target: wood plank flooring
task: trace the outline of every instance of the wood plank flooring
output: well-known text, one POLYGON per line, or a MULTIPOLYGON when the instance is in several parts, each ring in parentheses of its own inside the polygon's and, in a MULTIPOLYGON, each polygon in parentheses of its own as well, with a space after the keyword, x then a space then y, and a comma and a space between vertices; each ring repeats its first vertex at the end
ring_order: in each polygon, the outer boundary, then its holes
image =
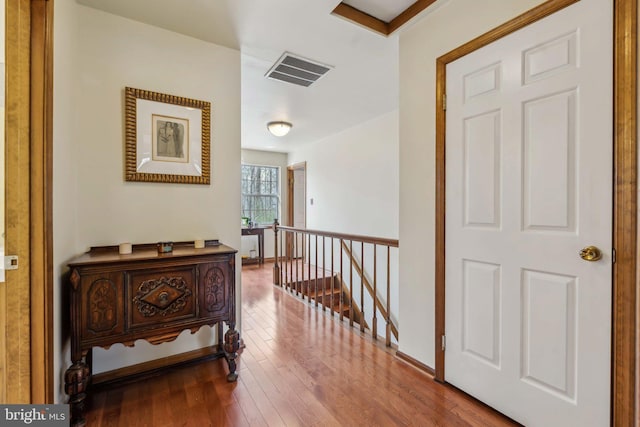
POLYGON ((392 352, 332 317, 271 284, 272 263, 262 265, 244 266, 242 274, 242 337, 246 345, 238 360, 238 382, 226 383, 227 362, 220 359, 168 370, 152 378, 92 392, 87 411, 87 426, 349 426, 509 426, 517 424, 454 388, 436 383, 432 378, 395 357, 392 352))

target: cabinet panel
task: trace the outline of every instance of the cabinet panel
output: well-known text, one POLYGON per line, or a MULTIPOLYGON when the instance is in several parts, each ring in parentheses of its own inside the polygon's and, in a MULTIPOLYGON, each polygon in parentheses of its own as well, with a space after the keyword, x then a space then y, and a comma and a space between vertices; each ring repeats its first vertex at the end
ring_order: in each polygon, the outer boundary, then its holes
POLYGON ((124 325, 122 297, 123 291, 123 275, 119 272, 112 272, 108 273, 97 273, 83 276, 81 285, 82 293, 82 299, 85 303, 81 306, 81 315, 84 320, 82 331, 82 339, 89 339, 104 336, 110 336, 123 334, 125 325, 124 325))
POLYGON ((196 276, 195 265, 181 268, 147 269, 139 271, 130 271, 126 273, 129 293, 127 299, 130 329, 150 326, 160 326, 167 323, 196 318, 197 299, 196 276))
POLYGON ((223 315, 228 312, 227 308, 229 304, 229 287, 224 285, 235 278, 230 277, 230 268, 228 262, 215 262, 217 263, 203 264, 199 266, 200 282, 200 317, 214 318, 223 315))

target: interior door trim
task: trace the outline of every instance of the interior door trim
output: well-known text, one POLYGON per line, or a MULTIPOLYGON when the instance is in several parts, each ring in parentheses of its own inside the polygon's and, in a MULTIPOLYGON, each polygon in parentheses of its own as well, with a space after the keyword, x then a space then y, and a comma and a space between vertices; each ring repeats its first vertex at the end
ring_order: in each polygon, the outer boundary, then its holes
MULTIPOLYGON (((613 244, 616 251, 616 261, 613 266, 612 349, 612 377, 611 403, 612 425, 633 426, 637 421, 637 365, 638 353, 637 332, 638 310, 637 277, 637 197, 638 193, 637 176, 637 84, 636 80, 637 62, 637 0, 614 0, 614 49, 613 174, 613 244)), ((444 95, 446 91, 446 65, 517 30, 546 17, 580 0, 550 0, 438 58, 436 65, 436 222, 435 236, 436 252, 435 288, 435 380, 444 382, 445 374, 444 353, 440 343, 445 331, 445 188, 445 146, 446 111, 444 107, 444 95)))
POLYGON ((53 225, 52 221, 53 201, 53 31, 53 16, 54 0, 31 0, 31 115, 30 194, 31 216, 30 224, 31 310, 31 404, 54 403, 53 358, 53 311, 53 225))
MULTIPOLYGON (((287 189, 288 193, 287 204, 287 225, 293 227, 294 215, 294 170, 305 170, 305 178, 306 176, 306 161, 289 165, 287 168, 287 189)), ((306 208, 305 210, 305 229, 306 227, 306 208)), ((306 193, 306 179, 305 180, 305 195, 306 193)))
POLYGON ((6 252, 19 257, 19 269, 6 272, 6 304, 2 311, 7 323, 1 322, 6 341, 0 353, 4 371, 0 383, 3 403, 30 403, 37 404, 54 403, 53 391, 53 309, 52 206, 52 180, 53 30, 53 0, 6 0, 7 37, 6 50, 7 59, 6 130, 5 143, 6 163, 5 195, 6 207, 6 252))

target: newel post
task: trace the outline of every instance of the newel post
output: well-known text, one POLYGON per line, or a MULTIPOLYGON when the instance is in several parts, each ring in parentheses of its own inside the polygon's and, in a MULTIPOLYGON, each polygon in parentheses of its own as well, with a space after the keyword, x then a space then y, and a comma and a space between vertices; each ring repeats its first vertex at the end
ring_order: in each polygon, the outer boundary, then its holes
POLYGON ((278 252, 278 228, 279 224, 277 219, 274 219, 274 222, 272 228, 274 232, 274 258, 275 260, 273 270, 273 281, 274 285, 280 285, 280 267, 278 261, 279 261, 278 252))

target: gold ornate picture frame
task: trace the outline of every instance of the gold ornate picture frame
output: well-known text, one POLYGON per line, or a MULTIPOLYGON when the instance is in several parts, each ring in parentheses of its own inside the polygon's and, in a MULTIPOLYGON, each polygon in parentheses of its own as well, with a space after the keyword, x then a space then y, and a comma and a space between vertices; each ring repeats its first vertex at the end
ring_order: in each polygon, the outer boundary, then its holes
POLYGON ((186 98, 139 89, 125 87, 125 181, 161 182, 165 183, 210 184, 210 102, 186 98))

